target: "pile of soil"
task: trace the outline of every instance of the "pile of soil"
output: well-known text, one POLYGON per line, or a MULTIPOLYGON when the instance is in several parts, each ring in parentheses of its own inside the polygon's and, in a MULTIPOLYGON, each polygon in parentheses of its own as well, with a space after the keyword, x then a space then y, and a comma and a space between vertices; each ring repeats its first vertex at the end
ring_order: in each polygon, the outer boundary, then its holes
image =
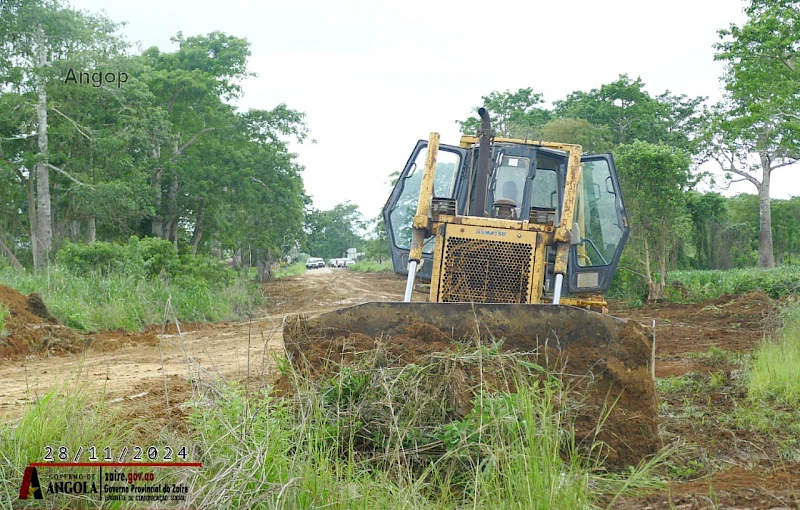
MULTIPOLYGON (((433 361, 435 353, 451 353, 466 342, 475 342, 476 323, 482 332, 482 342, 503 338, 502 350, 527 353, 530 360, 561 376, 578 406, 575 426, 576 440, 588 448, 600 440, 607 466, 625 468, 656 452, 663 446, 658 433, 658 418, 654 384, 649 371, 651 344, 647 330, 636 323, 564 307, 541 307, 534 314, 529 306, 509 307, 485 305, 476 310, 454 304, 437 304, 409 305, 402 308, 386 303, 374 303, 361 307, 333 312, 311 319, 301 316, 287 318, 284 329, 284 340, 288 355, 296 367, 313 378, 331 377, 345 365, 351 365, 363 354, 373 351, 380 366, 401 366, 433 361), (598 424, 605 414, 609 414, 597 433, 598 424), (484 336, 483 330, 493 332, 484 336)), ((468 369, 460 371, 461 383, 452 385, 464 394, 450 396, 450 401, 458 404, 459 414, 468 412, 480 377, 487 376, 468 369)), ((502 375, 492 376, 488 386, 504 391, 515 391, 502 375)))
MULTIPOLYGON (((714 346, 728 351, 745 352, 755 349, 764 336, 764 332, 774 329, 778 318, 779 303, 759 289, 742 295, 723 295, 718 298, 690 304, 674 303, 661 303, 651 305, 645 308, 623 309, 617 303, 612 304, 612 314, 642 322, 647 327, 651 327, 652 320, 656 319, 656 342, 660 361, 665 360, 681 360, 684 354, 705 351, 714 346)), ((674 374, 660 373, 660 377, 674 374)))
POLYGON ((27 297, 16 290, 0 284, 0 303, 4 304, 9 310, 9 316, 5 319, 4 336, 0 336, 0 358, 14 358, 47 351, 53 351, 57 353, 69 353, 82 351, 85 346, 85 342, 82 336, 70 328, 59 324, 57 320, 49 313, 40 296, 34 293, 27 297))

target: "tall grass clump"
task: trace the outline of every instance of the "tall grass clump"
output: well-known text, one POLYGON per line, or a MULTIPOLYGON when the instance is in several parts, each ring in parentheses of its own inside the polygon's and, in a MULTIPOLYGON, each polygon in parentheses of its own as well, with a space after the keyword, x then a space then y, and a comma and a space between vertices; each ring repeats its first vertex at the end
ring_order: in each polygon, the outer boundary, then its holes
MULTIPOLYGON (((67 447, 67 461, 73 461, 79 447, 84 447, 80 460, 87 461, 91 454, 87 449, 93 445, 97 447, 96 456, 101 460, 105 455, 104 449, 107 445, 117 457, 125 446, 136 444, 131 440, 133 427, 129 419, 124 423, 115 408, 107 406, 102 398, 98 402, 88 394, 86 386, 70 376, 61 387, 53 388, 40 396, 31 395, 35 400, 19 421, 0 421, 0 508, 20 508, 19 491, 25 467, 32 462, 45 462, 46 447, 51 447, 53 461, 61 461, 59 447, 67 447)), ((57 507, 81 507, 81 500, 77 497, 62 496, 56 497, 50 495, 48 503, 57 507)), ((89 471, 96 474, 96 468, 89 471)))
POLYGON ((9 310, 7 306, 1 303, 0 304, 0 338, 6 336, 5 326, 6 320, 9 315, 9 310))
POLYGON ((800 293, 800 266, 782 266, 768 269, 760 268, 752 268, 721 270, 705 270, 675 271, 668 273, 667 280, 666 298, 671 301, 686 301, 690 302, 718 298, 724 294, 741 294, 760 289, 771 297, 776 299, 789 295, 800 293))
POLYGON ((65 325, 83 331, 111 329, 141 330, 145 325, 163 322, 168 301, 180 321, 215 321, 236 319, 244 316, 263 299, 257 285, 228 268, 209 258, 178 253, 172 244, 162 239, 138 239, 133 237, 126 246, 107 243, 93 243, 89 245, 68 244, 58 252, 55 262, 39 273, 18 273, 8 268, 0 271, 0 283, 14 288, 25 294, 36 292, 42 296, 51 313, 65 325))
POLYGON ((279 398, 269 389, 249 394, 240 384, 217 387, 213 395, 197 402, 189 425, 195 444, 200 445, 203 469, 191 475, 190 505, 207 508, 317 508, 357 509, 421 508, 442 509, 469 508, 594 508, 620 494, 629 495, 654 482, 647 465, 622 475, 602 475, 591 453, 577 449, 564 388, 556 377, 539 378, 540 370, 518 356, 485 350, 432 355, 414 364, 394 366, 378 353, 318 380, 305 379, 291 369, 285 360, 280 361, 289 393, 279 398), (465 374, 486 371, 487 378, 474 387, 465 386, 465 374), (503 374, 516 390, 511 394, 498 375, 503 374))
POLYGON ((366 273, 379 272, 388 272, 393 270, 393 265, 391 259, 385 260, 379 263, 376 261, 362 261, 356 262, 348 267, 348 270, 366 273))
POLYGON ((765 339, 759 347, 755 355, 755 359, 748 383, 748 388, 751 399, 758 401, 768 399, 791 405, 800 405, 800 303, 795 302, 784 310, 782 320, 784 325, 778 330, 775 339, 765 339))
POLYGON ((306 270, 305 262, 301 260, 278 269, 273 272, 274 277, 277 279, 290 276, 295 276, 304 274, 306 270))

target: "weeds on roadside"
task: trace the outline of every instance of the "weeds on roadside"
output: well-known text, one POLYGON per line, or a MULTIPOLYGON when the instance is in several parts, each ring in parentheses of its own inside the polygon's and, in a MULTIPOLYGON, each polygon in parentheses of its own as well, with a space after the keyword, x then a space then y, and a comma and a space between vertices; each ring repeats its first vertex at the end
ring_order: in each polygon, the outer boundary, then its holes
POLYGON ((760 268, 733 269, 727 270, 705 270, 675 271, 668 273, 667 280, 666 296, 667 301, 686 302, 694 302, 706 299, 715 299, 725 294, 741 294, 760 289, 773 298, 778 298, 794 294, 800 294, 800 266, 782 266, 768 269, 760 268))
POLYGON ((271 395, 271 387, 249 396, 241 385, 222 385, 215 390, 216 396, 198 401, 190 421, 197 445, 201 443, 203 468, 191 477, 192 505, 200 507, 271 508, 398 508, 589 508, 662 485, 652 474, 653 467, 663 461, 663 456, 623 474, 602 474, 598 459, 576 447, 565 389, 556 377, 540 377, 540 368, 508 355, 479 348, 477 352, 442 353, 402 367, 387 365, 379 352, 365 364, 355 364, 315 383, 299 376, 285 360, 278 360, 291 389, 290 395, 281 398, 271 395), (465 371, 480 370, 478 387, 463 387, 465 371), (453 396, 472 394, 471 411, 456 413, 465 404, 453 396), (496 387, 500 380, 516 388, 513 394, 496 387), (506 379, 491 378, 499 369, 506 379))
POLYGON ((789 405, 795 405, 800 404, 800 360, 800 303, 795 302, 783 311, 783 325, 777 332, 776 339, 767 339, 762 342, 755 354, 755 359, 748 383, 748 389, 751 399, 756 402, 766 399, 789 405))
POLYGON ((4 304, 0 303, 0 339, 6 336, 7 332, 5 329, 5 322, 9 315, 9 311, 8 307, 4 304))
POLYGON ((162 322, 164 306, 169 296, 180 321, 217 321, 241 318, 263 299, 257 285, 243 277, 224 285, 212 285, 201 279, 181 278, 172 281, 162 278, 148 278, 138 275, 112 272, 108 274, 93 272, 80 276, 54 263, 44 271, 36 274, 26 272, 21 274, 9 269, 0 271, 0 282, 27 294, 34 292, 41 294, 50 312, 65 325, 83 331, 92 331, 100 329, 113 329, 140 330, 144 325, 162 322))
POLYGON ((367 273, 378 272, 386 272, 393 271, 393 265, 391 259, 383 260, 380 264, 376 261, 360 261, 348 266, 348 269, 352 271, 367 273))
MULTIPOLYGON (((41 396, 31 395, 35 400, 18 422, 0 422, 0 508, 19 508, 22 503, 18 498, 24 468, 31 462, 44 462, 48 447, 52 447, 52 460, 57 461, 72 461, 79 447, 83 447, 83 461, 91 455, 87 450, 92 444, 97 447, 96 455, 101 458, 104 454, 102 450, 107 446, 118 455, 122 448, 131 444, 131 422, 125 423, 118 419, 118 413, 113 407, 109 407, 102 397, 95 404, 89 395, 85 384, 77 381, 74 375, 67 378, 60 387, 52 388, 41 396), (66 459, 61 457, 60 447, 65 447, 66 459)), ((54 508, 84 505, 79 496, 62 495, 50 496, 46 503, 54 508)), ((29 506, 38 508, 35 500, 29 506)))
POLYGON ((286 266, 278 269, 273 272, 273 276, 277 279, 290 276, 295 276, 300 275, 305 273, 306 269, 305 262, 301 261, 286 266))

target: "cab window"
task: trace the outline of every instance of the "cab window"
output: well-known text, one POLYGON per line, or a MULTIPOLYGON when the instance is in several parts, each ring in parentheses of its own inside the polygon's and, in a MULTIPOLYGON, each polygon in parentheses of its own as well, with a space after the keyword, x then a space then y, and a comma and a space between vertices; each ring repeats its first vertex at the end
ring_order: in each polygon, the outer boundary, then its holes
POLYGON ((530 162, 529 158, 509 156, 502 156, 501 165, 496 169, 493 187, 493 201, 501 199, 506 199, 513 200, 516 205, 518 215, 522 206, 525 184, 528 174, 530 162))
POLYGON ((558 200, 558 184, 556 172, 550 169, 537 168, 532 184, 531 203, 531 207, 542 208, 551 208, 556 209, 558 200))
MULTIPOLYGON (((427 147, 421 149, 410 169, 403 179, 401 194, 391 214, 391 221, 396 247, 403 249, 410 249, 412 234, 412 223, 417 207, 427 154, 427 147)), ((439 149, 434 179, 434 197, 452 197, 457 173, 460 163, 460 156, 456 153, 439 149)), ((426 242, 423 251, 431 254, 434 242, 426 242)))
POLYGON ((582 176, 582 185, 579 189, 577 207, 577 220, 581 233, 581 241, 577 248, 577 262, 580 267, 608 266, 612 263, 618 246, 623 236, 620 214, 617 204, 618 198, 614 190, 610 169, 607 160, 585 161, 582 176))

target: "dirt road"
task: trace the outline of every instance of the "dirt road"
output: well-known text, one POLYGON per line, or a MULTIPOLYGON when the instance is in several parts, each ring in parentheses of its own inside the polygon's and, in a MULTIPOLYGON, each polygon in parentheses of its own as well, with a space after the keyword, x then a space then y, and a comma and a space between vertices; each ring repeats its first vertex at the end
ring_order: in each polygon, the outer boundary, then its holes
POLYGON ((40 355, 19 359, 0 361, 0 416, 18 417, 27 404, 52 387, 72 392, 78 385, 91 394, 106 393, 106 398, 135 408, 150 409, 159 414, 181 413, 176 406, 191 396, 191 389, 186 380, 198 380, 198 375, 227 379, 264 378, 271 360, 269 351, 282 348, 281 322, 285 314, 299 312, 312 314, 371 301, 401 300, 404 282, 385 274, 367 276, 341 269, 324 269, 310 270, 304 275, 279 280, 265 287, 267 305, 250 322, 209 325, 183 324, 179 335, 176 325, 172 324, 161 334, 162 328, 156 327, 142 334, 107 332, 87 336, 88 346, 81 354, 63 355, 40 355), (168 413, 166 405, 168 399, 172 409, 168 413))

